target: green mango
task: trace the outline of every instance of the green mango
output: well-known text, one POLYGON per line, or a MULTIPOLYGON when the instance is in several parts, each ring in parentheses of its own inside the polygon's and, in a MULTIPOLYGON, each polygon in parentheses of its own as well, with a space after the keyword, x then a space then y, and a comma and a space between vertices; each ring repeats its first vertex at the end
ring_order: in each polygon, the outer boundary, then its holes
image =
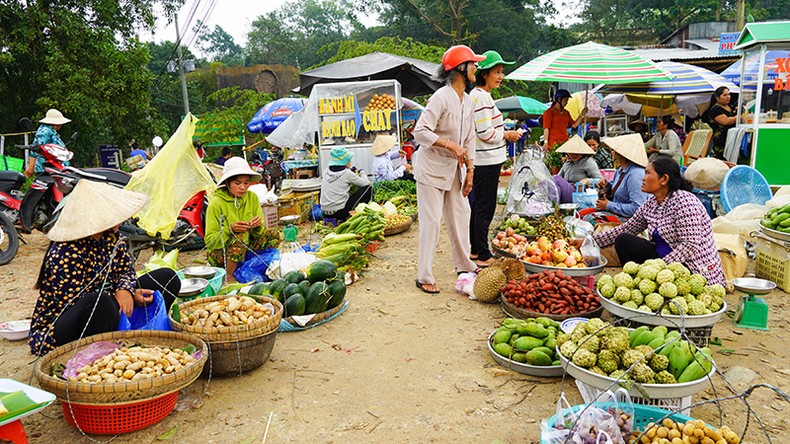
POLYGON ((542 352, 551 358, 554 356, 554 350, 545 346, 539 346, 541 347, 536 347, 531 350, 534 351, 538 351, 542 352))
POLYGON ((527 363, 526 353, 513 353, 511 359, 516 362, 523 363, 527 363))
POLYGON ((544 344, 543 340, 534 337, 528 336, 521 336, 516 340, 514 344, 514 349, 524 351, 531 350, 544 344))
POLYGON ((495 344, 502 343, 507 343, 512 335, 512 331, 508 329, 503 329, 505 330, 498 331, 494 334, 493 339, 493 340, 495 344))
POLYGON ((537 323, 528 324, 526 327, 526 334, 535 338, 543 339, 549 336, 549 331, 543 325, 536 322, 537 323))
POLYGON ((552 361, 551 357, 539 350, 533 349, 526 354, 526 359, 528 364, 538 366, 547 366, 551 365, 552 361))
POLYGON ((507 358, 511 358, 510 357, 512 353, 512 349, 510 345, 506 343, 498 343, 500 344, 495 344, 493 347, 494 349, 498 354, 507 358))
POLYGON ((629 337, 630 346, 633 348, 635 345, 634 343, 637 337, 644 332, 649 330, 649 327, 645 326, 640 326, 630 332, 629 337))

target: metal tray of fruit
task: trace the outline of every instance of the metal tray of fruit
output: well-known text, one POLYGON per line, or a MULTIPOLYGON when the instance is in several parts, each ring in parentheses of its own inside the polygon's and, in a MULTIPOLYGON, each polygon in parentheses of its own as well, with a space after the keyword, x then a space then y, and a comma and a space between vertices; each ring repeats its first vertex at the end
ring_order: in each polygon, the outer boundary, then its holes
POLYGON ((567 314, 567 315, 546 314, 541 312, 535 312, 523 309, 507 301, 507 297, 500 296, 501 306, 504 313, 511 317, 519 319, 524 319, 542 317, 546 317, 555 321, 560 322, 572 318, 580 317, 589 318, 600 317, 603 312, 603 306, 587 312, 567 314))
POLYGON ((598 292, 599 297, 602 307, 614 315, 640 324, 658 326, 665 326, 671 328, 679 328, 684 325, 687 328, 692 328, 709 327, 717 323, 722 317, 727 309, 727 304, 723 301, 722 308, 718 311, 707 315, 687 316, 684 318, 679 315, 670 315, 655 313, 649 313, 626 307, 604 297, 598 292))
POLYGON ((495 256, 499 257, 516 258, 517 258, 517 255, 511 253, 501 249, 492 245, 491 244, 491 249, 495 256))
MULTIPOLYGON (((684 383, 670 384, 642 384, 634 382, 628 390, 630 396, 649 399, 657 399, 680 398, 694 395, 702 391, 711 386, 712 382, 712 378, 716 371, 716 365, 714 360, 712 370, 707 376, 697 380, 684 383)), ((616 389, 619 383, 615 379, 592 372, 577 366, 560 354, 558 347, 557 352, 559 355, 562 366, 568 374, 577 380, 589 385, 600 390, 616 389)))
POLYGON ((546 377, 561 377, 565 371, 561 365, 553 366, 536 366, 514 361, 499 354, 494 350, 492 345, 493 337, 496 332, 496 330, 489 335, 487 342, 488 349, 495 361, 502 366, 516 372, 533 376, 546 377))
POLYGON ((601 256, 601 262, 599 265, 592 267, 577 268, 559 267, 554 267, 536 264, 524 261, 521 261, 526 271, 533 273, 538 273, 546 271, 554 271, 561 270, 563 274, 573 277, 577 277, 593 275, 600 273, 607 265, 607 259, 601 256))
POLYGON ((781 241, 790 242, 790 233, 786 233, 776 230, 768 228, 760 224, 760 229, 768 236, 781 241))

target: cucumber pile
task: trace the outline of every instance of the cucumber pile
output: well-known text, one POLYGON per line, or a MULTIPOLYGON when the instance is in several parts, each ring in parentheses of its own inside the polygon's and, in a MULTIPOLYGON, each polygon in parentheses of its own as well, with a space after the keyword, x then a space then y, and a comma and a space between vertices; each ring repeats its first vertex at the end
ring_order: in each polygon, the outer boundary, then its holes
POLYGON ((760 222, 762 226, 774 230, 790 234, 790 203, 782 207, 775 208, 767 212, 765 216, 760 222))
POLYGON ((346 292, 346 287, 342 275, 333 263, 325 260, 319 260, 309 266, 306 274, 300 271, 293 271, 286 274, 283 278, 267 283, 259 283, 252 286, 248 293, 254 295, 265 295, 278 300, 284 305, 284 317, 321 313, 339 306, 343 302, 346 292))

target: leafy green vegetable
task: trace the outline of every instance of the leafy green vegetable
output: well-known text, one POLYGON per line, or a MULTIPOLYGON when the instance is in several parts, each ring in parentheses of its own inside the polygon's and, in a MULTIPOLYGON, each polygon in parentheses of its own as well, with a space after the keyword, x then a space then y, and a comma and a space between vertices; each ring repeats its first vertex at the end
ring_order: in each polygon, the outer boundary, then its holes
POLYGON ((392 198, 397 196, 408 195, 416 195, 416 182, 397 179, 399 180, 377 182, 375 186, 374 201, 383 203, 392 198))

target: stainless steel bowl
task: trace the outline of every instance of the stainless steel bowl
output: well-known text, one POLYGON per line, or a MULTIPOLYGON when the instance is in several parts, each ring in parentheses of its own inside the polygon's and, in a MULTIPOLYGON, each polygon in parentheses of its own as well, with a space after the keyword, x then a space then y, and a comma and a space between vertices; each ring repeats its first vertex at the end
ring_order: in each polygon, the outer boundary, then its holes
POLYGON ((189 278, 181 281, 181 289, 179 293, 179 297, 188 297, 197 295, 203 292, 207 288, 209 284, 208 280, 201 278, 189 278))
POLYGON ((208 266, 189 266, 184 269, 183 273, 186 278, 197 278, 210 279, 214 277, 217 271, 212 267, 208 266))
POLYGON ((286 225, 295 223, 300 219, 300 215, 286 215, 288 216, 284 216, 280 217, 280 221, 281 223, 286 225))
POLYGON ((767 294, 774 290, 777 286, 774 282, 764 279, 747 277, 745 278, 737 278, 732 280, 731 282, 735 289, 742 292, 754 295, 762 295, 767 294))

